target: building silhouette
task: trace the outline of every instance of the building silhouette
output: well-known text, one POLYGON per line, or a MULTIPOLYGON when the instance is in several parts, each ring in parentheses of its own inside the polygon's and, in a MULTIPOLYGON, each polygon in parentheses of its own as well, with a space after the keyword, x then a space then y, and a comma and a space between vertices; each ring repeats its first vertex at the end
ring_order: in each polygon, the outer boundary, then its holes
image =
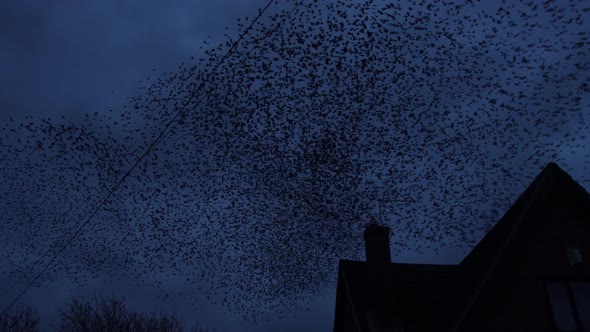
POLYGON ((502 218, 458 265, 403 264, 391 262, 388 227, 371 224, 364 230, 366 261, 339 260, 334 332, 415 331, 483 332, 492 331, 533 331, 537 332, 574 331, 590 331, 590 194, 554 163, 549 163, 502 218))

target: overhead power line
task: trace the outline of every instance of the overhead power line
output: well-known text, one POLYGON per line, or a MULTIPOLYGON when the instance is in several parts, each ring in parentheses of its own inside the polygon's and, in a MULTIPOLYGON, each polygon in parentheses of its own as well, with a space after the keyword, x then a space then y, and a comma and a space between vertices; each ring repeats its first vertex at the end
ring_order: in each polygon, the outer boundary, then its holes
MULTIPOLYGON (((148 154, 166 135, 175 124, 178 123, 178 118, 185 112, 187 107, 202 89, 219 67, 229 56, 235 49, 240 41, 244 38, 257 21, 263 15, 273 2, 278 3, 276 0, 270 0, 262 10, 259 10, 258 14, 248 27, 244 31, 213 69, 209 74, 206 79, 202 81, 199 87, 195 88, 183 105, 177 109, 175 114, 170 121, 168 121, 161 132, 140 156, 137 160, 128 170, 118 182, 111 188, 91 211, 90 215, 86 219, 86 220, 68 240, 45 266, 35 277, 3 311, 0 316, 5 315, 10 309, 52 264, 71 242, 80 234, 83 229, 103 206, 131 173, 148 154)), ((289 16, 298 5, 299 7, 300 2, 296 2, 293 9, 284 16, 289 16)))

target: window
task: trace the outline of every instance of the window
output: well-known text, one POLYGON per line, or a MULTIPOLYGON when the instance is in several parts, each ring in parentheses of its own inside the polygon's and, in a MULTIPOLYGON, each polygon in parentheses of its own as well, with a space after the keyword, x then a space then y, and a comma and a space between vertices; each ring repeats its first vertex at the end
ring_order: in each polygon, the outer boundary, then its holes
POLYGON ((570 266, 575 266, 581 264, 583 264, 583 260, 580 249, 576 248, 567 248, 566 250, 570 266))
POLYGON ((574 299, 576 306, 578 314, 579 313, 584 332, 590 332, 590 283, 577 282, 570 283, 574 299))
POLYGON ((590 282, 549 282, 546 285, 556 327, 559 332, 590 332, 590 282))

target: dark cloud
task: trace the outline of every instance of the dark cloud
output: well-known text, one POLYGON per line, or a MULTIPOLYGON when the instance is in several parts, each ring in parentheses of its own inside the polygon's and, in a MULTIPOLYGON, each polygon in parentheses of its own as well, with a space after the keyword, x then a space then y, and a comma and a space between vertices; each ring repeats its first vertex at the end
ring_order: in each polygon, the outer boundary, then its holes
POLYGON ((124 98, 135 91, 138 81, 142 80, 156 67, 160 72, 174 69, 180 62, 197 53, 205 40, 215 44, 223 40, 223 30, 238 16, 250 12, 257 4, 246 2, 231 6, 223 2, 203 6, 199 3, 187 1, 168 4, 153 2, 138 3, 125 1, 80 2, 76 1, 56 2, 38 2, 3 1, 1 5, 1 31, 4 51, 0 52, 0 59, 3 63, 0 84, 12 89, 2 89, 0 101, 3 116, 71 114, 101 111, 112 106, 119 106, 124 98))

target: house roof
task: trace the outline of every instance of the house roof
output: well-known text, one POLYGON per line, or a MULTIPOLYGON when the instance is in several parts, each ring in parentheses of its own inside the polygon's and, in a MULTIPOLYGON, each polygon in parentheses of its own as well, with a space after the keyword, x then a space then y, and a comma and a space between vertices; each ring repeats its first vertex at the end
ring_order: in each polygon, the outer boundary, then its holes
MULTIPOLYGON (((398 263, 392 263, 393 274, 392 278, 393 290, 396 295, 396 300, 403 304, 401 315, 405 318, 404 325, 410 327, 421 327, 428 321, 423 319, 425 314, 432 315, 439 310, 441 305, 446 305, 443 301, 450 285, 455 279, 459 266, 453 265, 412 264, 398 263)), ((358 285, 367 285, 367 263, 362 261, 341 260, 339 265, 337 299, 337 307, 347 305, 347 301, 353 302, 354 314, 363 330, 366 330, 367 326, 364 316, 368 306, 367 299, 367 293, 363 287, 358 285)), ((343 310, 336 309, 335 324, 342 321, 343 310)))
MULTIPOLYGON (((404 320, 404 325, 411 331, 428 331, 433 329, 435 323, 438 331, 444 326, 448 330, 457 331, 469 315, 483 289, 489 281, 498 271, 508 251, 514 244, 519 234, 532 225, 529 216, 532 211, 541 206, 552 193, 558 192, 590 215, 590 194, 554 163, 549 163, 522 194, 502 218, 462 261, 459 265, 412 264, 392 263, 392 281, 396 298, 403 306, 399 309, 404 320), (426 321, 423 317, 433 317, 426 321)), ((366 322, 363 317, 367 307, 365 287, 366 283, 366 262, 341 260, 339 266, 335 321, 334 329, 338 330, 337 324, 343 321, 343 309, 349 301, 355 309, 354 314, 362 330, 366 330, 366 322)))
POLYGON ((461 262, 462 284, 469 289, 462 292, 465 296, 465 300, 450 326, 450 331, 458 331, 475 305, 482 291, 493 277, 499 273, 501 265, 506 259, 510 249, 514 248, 520 236, 535 225, 535 219, 530 217, 536 210, 557 199, 567 199, 570 205, 582 210, 584 215, 590 215, 590 194, 554 162, 548 164, 526 189, 502 218, 461 262))

